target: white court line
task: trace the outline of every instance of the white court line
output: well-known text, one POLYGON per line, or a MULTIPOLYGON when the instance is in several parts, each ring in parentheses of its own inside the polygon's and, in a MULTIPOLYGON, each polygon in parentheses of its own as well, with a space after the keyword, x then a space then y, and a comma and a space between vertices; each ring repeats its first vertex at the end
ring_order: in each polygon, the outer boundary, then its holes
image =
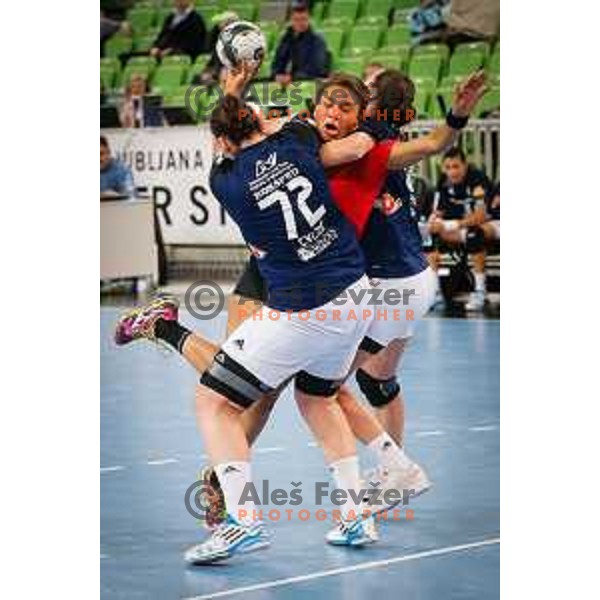
POLYGON ((439 436, 445 434, 445 432, 440 430, 432 430, 430 431, 423 431, 415 432, 414 436, 419 437, 439 436))
POLYGON ((125 468, 124 466, 116 465, 118 466, 100 467, 100 471, 101 473, 106 472, 111 472, 124 470, 125 468))
POLYGON ((310 573, 303 575, 264 582, 256 584, 193 597, 182 599, 183 600, 204 600, 235 595, 255 591, 284 586, 347 573, 366 570, 419 559, 450 554, 457 552, 500 544, 500 537, 483 540, 476 542, 439 548, 377 561, 371 561, 345 567, 310 573))
POLYGON ((175 463, 179 462, 179 459, 175 458, 167 458, 165 459, 161 459, 149 460, 148 459, 147 464, 152 466, 168 464, 175 463))
POLYGON ((473 432, 490 431, 497 430, 499 426, 495 425, 483 425, 481 426, 477 426, 469 427, 468 430, 473 432))

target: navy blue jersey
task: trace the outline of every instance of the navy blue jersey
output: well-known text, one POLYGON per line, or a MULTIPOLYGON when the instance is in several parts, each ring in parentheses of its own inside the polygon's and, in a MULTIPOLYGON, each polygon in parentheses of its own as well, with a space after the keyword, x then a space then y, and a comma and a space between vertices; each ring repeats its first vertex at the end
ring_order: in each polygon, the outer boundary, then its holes
MULTIPOLYGON (((381 278, 402 278, 414 275, 427 268, 428 262, 422 250, 422 240, 418 225, 418 215, 412 187, 409 181, 409 175, 403 170, 389 172, 384 185, 385 196, 376 201, 361 242, 367 261, 367 273, 370 277, 381 278)), ((395 139, 398 134, 389 128, 389 139, 395 139)))
POLYGON ((458 220, 473 212, 479 207, 485 208, 485 203, 490 191, 490 183, 483 172, 470 165, 469 164, 464 181, 456 185, 452 184, 445 175, 442 175, 437 190, 437 204, 436 209, 441 212, 441 218, 447 220, 458 220))
POLYGON ((238 225, 253 254, 257 257, 260 271, 267 284, 268 305, 278 310, 293 310, 310 309, 328 302, 365 273, 364 257, 351 224, 344 218, 332 199, 324 170, 319 158, 320 140, 314 126, 296 119, 286 125, 277 133, 259 143, 242 149, 235 159, 222 161, 213 166, 210 180, 213 193, 238 225))

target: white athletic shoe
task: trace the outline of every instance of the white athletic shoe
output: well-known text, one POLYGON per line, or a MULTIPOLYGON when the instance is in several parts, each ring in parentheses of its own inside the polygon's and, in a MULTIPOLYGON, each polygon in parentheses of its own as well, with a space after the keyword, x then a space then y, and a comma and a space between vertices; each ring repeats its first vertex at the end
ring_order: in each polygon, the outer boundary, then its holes
POLYGON ((407 467, 402 469, 386 469, 380 466, 364 474, 364 476, 369 485, 372 483, 380 483, 377 489, 383 490, 376 500, 374 497, 371 507, 375 515, 394 508, 406 499, 409 503, 410 500, 423 494, 431 488, 432 484, 423 468, 416 463, 411 461, 407 467), (395 496, 400 498, 392 502, 386 503, 384 498, 386 490, 396 490, 401 493, 395 496))
POLYGON ((216 527, 209 538, 204 542, 188 549, 184 555, 186 562, 195 565, 205 565, 225 560, 238 553, 245 553, 265 548, 270 545, 270 537, 262 521, 256 521, 247 526, 242 524, 229 514, 225 521, 216 527))
POLYGON ((474 291, 469 295, 469 299, 465 305, 465 310, 470 311, 477 312, 483 310, 485 303, 485 291, 474 291))
POLYGON ((376 530, 373 517, 371 516, 367 518, 359 518, 349 521, 340 519, 330 531, 325 536, 327 543, 338 546, 350 546, 357 547, 371 544, 379 540, 379 537, 376 530))

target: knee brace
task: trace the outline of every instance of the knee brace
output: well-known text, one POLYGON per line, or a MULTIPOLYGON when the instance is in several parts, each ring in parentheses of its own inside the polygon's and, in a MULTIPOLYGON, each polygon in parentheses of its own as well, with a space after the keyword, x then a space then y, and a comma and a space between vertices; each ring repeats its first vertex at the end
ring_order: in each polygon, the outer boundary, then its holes
POLYGON ((485 237, 484 233, 482 229, 478 227, 470 227, 467 229, 465 242, 467 251, 471 253, 477 253, 483 251, 485 248, 485 237))
POLYGON ((376 379, 363 370, 359 368, 356 373, 356 380, 361 391, 365 396, 373 407, 383 407, 392 401, 399 393, 401 389, 396 377, 383 380, 376 379))

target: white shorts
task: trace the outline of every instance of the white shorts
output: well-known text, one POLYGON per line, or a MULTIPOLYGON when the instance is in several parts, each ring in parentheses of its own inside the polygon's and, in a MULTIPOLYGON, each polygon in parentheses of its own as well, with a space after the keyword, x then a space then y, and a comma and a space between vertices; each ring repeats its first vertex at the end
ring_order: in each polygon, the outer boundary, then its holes
POLYGON ((500 220, 492 220, 488 222, 491 227, 493 228, 494 234, 494 239, 496 240, 500 240, 500 220))
POLYGON ((363 276, 346 290, 347 301, 335 300, 316 308, 298 312, 283 312, 264 306, 242 323, 228 338, 221 349, 265 385, 275 388, 301 371, 318 378, 330 381, 341 381, 347 376, 358 348, 373 319, 374 314, 369 304, 371 286, 367 277, 363 276), (357 295, 363 290, 362 296, 351 298, 347 296, 350 289, 357 295))
POLYGON ((375 302, 375 316, 366 336, 381 346, 387 346, 393 339, 404 339, 412 337, 418 323, 425 315, 433 304, 437 287, 437 277, 431 268, 427 268, 416 275, 404 278, 372 279, 371 282, 376 289, 382 290, 375 302))

